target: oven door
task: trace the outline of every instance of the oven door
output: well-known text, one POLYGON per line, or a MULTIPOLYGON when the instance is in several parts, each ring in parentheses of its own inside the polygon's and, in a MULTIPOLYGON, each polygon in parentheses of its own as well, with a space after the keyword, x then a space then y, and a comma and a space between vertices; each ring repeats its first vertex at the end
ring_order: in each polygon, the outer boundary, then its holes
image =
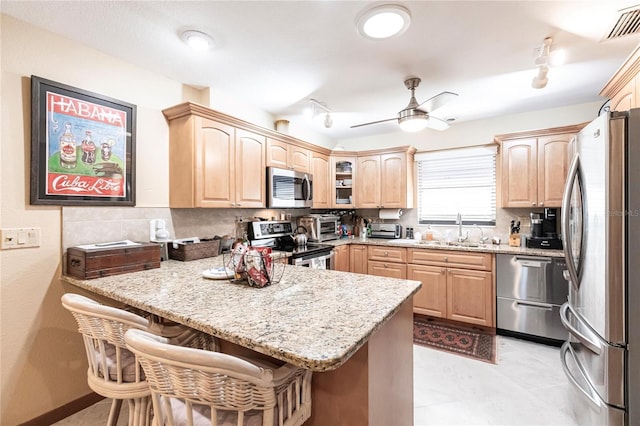
POLYGON ((303 266, 308 267, 314 269, 326 269, 331 270, 335 269, 334 260, 335 255, 333 249, 327 254, 318 255, 316 254, 311 254, 308 256, 304 256, 296 258, 291 258, 291 263, 296 266, 303 266))
POLYGON ((313 195, 312 176, 309 174, 279 168, 269 167, 267 172, 268 176, 268 186, 267 190, 268 194, 268 207, 273 208, 299 208, 312 207, 313 195))

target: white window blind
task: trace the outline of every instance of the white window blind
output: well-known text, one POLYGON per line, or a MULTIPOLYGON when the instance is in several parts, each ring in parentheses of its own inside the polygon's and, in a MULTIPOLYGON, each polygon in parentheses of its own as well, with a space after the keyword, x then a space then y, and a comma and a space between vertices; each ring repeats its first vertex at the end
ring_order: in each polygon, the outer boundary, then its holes
POLYGON ((496 215, 496 157, 497 149, 494 145, 474 148, 420 153, 416 154, 417 169, 418 217, 420 223, 441 224, 454 224, 458 213, 462 214, 463 224, 495 225, 496 215))

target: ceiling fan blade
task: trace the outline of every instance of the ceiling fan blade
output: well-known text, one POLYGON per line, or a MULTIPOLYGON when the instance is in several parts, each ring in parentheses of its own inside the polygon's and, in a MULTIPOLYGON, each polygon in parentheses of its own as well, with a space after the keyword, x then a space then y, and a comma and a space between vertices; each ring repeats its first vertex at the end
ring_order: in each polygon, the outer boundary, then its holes
POLYGON ((444 120, 440 119, 431 115, 430 114, 427 127, 431 128, 432 129, 442 131, 447 129, 450 127, 449 123, 444 120))
POLYGON ((447 103, 456 98, 458 94, 452 92, 444 91, 428 99, 418 106, 430 113, 445 105, 447 103))
POLYGON ((350 128, 355 128, 369 125, 381 123, 391 121, 397 120, 397 118, 391 118, 389 119, 381 120, 377 121, 360 124, 356 125, 350 126, 350 128))

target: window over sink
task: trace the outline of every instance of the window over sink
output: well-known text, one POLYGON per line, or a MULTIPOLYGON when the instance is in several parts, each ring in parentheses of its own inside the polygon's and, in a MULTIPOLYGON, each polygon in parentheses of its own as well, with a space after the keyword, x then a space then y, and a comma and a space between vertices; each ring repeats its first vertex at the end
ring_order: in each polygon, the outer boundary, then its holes
POLYGON ((420 224, 437 224, 450 225, 455 224, 457 215, 461 214, 464 225, 496 225, 496 162, 497 146, 489 145, 476 147, 416 153, 415 158, 417 165, 417 197, 418 219, 420 224))

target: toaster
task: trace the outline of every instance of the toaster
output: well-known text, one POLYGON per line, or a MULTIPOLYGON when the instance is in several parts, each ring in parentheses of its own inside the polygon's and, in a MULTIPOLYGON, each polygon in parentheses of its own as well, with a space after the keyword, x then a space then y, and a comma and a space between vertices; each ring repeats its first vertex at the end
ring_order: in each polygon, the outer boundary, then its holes
POLYGON ((371 229, 371 238, 378 238, 397 239, 401 238, 402 228, 401 224, 383 223, 373 223, 370 225, 371 229))

